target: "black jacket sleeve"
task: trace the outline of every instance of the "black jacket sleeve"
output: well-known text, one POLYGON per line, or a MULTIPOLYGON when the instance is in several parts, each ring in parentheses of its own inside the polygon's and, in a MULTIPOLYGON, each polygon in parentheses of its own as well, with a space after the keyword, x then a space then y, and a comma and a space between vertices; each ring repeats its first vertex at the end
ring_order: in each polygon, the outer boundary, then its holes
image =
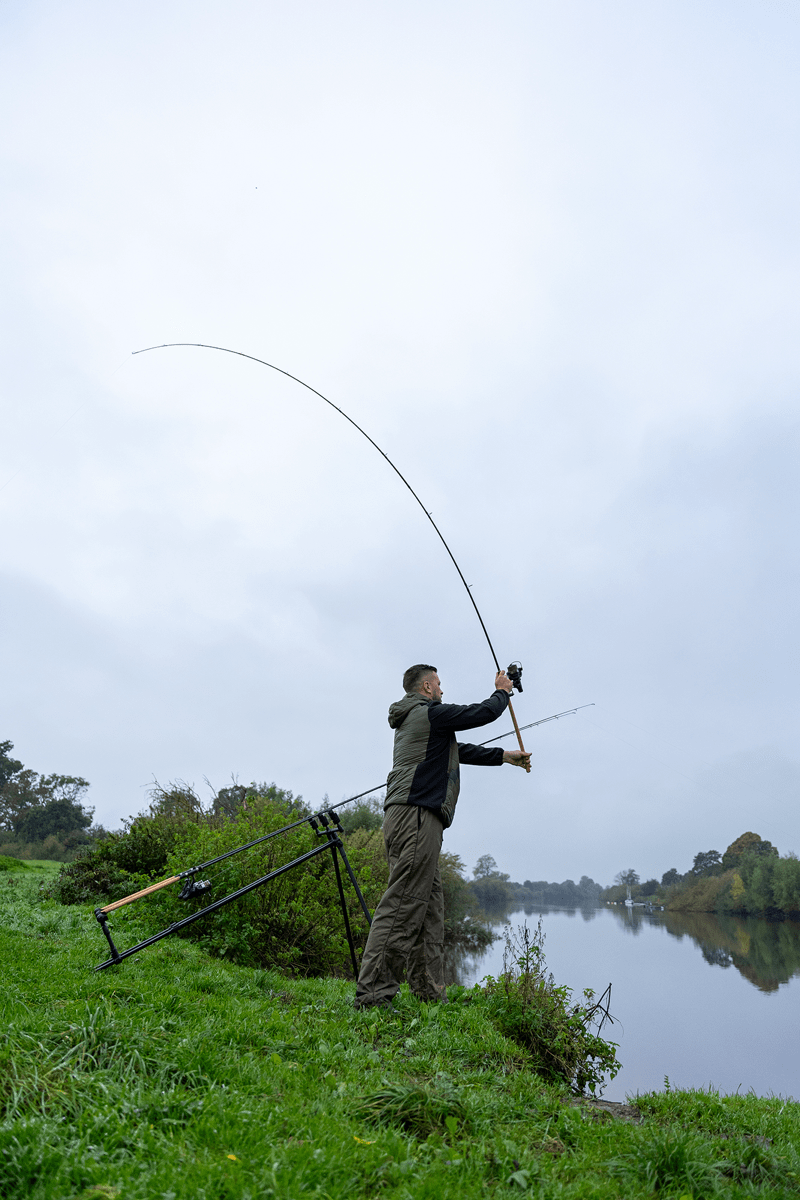
POLYGON ((484 747, 467 743, 458 743, 459 762, 468 765, 477 765, 498 766, 503 764, 503 749, 499 747, 484 747))
POLYGON ((439 733, 452 732, 480 727, 497 719, 506 710, 510 698, 507 692, 497 689, 489 698, 477 704, 469 705, 462 705, 435 703, 429 706, 428 713, 431 729, 439 733))

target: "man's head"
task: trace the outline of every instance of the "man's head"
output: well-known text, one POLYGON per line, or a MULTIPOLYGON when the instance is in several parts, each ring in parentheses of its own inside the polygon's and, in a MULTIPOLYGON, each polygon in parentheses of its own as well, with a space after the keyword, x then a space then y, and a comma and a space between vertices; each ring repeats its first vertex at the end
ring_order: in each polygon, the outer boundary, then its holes
POLYGON ((443 694, 436 668, 428 664, 416 664, 405 671, 403 678, 404 692, 416 692, 434 701, 440 701, 443 694))

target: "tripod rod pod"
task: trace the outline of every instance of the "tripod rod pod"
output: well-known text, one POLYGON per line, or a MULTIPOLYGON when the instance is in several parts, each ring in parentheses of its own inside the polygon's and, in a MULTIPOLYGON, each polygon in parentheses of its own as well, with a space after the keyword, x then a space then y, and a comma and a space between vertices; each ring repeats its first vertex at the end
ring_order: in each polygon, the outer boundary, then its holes
MULTIPOLYGON (((326 852, 330 846, 333 853, 340 897, 355 973, 358 973, 354 945, 347 912, 337 855, 341 854, 367 920, 371 925, 371 915, 361 892, 339 836, 341 826, 338 816, 330 810, 326 813, 317 814, 326 827, 326 840, 302 855, 218 900, 211 903, 187 917, 170 925, 156 934, 123 951, 119 951, 113 941, 108 925, 108 912, 119 904, 95 909, 95 915, 109 944, 111 957, 94 968, 97 972, 113 965, 204 917, 320 854, 326 852), (328 818, 334 823, 331 830, 328 818)), ((318 832, 313 818, 306 818, 318 832)), ((144 891, 156 890, 151 888, 144 891)))

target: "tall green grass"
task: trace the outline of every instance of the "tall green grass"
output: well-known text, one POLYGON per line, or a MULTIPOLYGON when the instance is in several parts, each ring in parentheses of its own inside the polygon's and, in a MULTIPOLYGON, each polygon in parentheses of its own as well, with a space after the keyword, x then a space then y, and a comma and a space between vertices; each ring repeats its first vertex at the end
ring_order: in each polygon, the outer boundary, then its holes
POLYGON ((0 1198, 32 1200, 117 1197, 121 1200, 298 1200, 303 1196, 332 1200, 473 1200, 522 1194, 553 1198, 670 1196, 788 1196, 798 1194, 799 1105, 776 1100, 673 1092, 639 1098, 642 1125, 614 1122, 538 1078, 525 1051, 498 1033, 480 994, 452 989, 449 1005, 423 1006, 403 991, 397 1011, 354 1011, 352 983, 336 979, 288 979, 273 971, 237 966, 206 955, 198 945, 172 938, 104 973, 91 970, 106 952, 91 909, 39 900, 42 871, 31 870, 0 886, 0 971, 4 1020, 0 1046, 0 1198))

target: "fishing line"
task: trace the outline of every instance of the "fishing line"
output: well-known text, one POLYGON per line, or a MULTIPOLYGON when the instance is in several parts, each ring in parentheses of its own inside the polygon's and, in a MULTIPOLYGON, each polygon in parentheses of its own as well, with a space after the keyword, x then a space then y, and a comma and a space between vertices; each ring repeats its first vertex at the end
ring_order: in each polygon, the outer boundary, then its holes
POLYGON ((437 524, 419 496, 409 482, 389 457, 362 427, 337 405, 312 386, 285 370, 255 356, 228 348, 199 343, 170 343, 145 348, 131 353, 135 355, 163 348, 177 348, 182 347, 203 348, 227 353, 245 358, 265 366, 298 383, 322 400, 347 420, 381 455, 412 495, 432 526, 449 556, 468 595, 488 644, 497 672, 501 671, 499 661, 486 627, 470 588, 456 559, 437 524))

